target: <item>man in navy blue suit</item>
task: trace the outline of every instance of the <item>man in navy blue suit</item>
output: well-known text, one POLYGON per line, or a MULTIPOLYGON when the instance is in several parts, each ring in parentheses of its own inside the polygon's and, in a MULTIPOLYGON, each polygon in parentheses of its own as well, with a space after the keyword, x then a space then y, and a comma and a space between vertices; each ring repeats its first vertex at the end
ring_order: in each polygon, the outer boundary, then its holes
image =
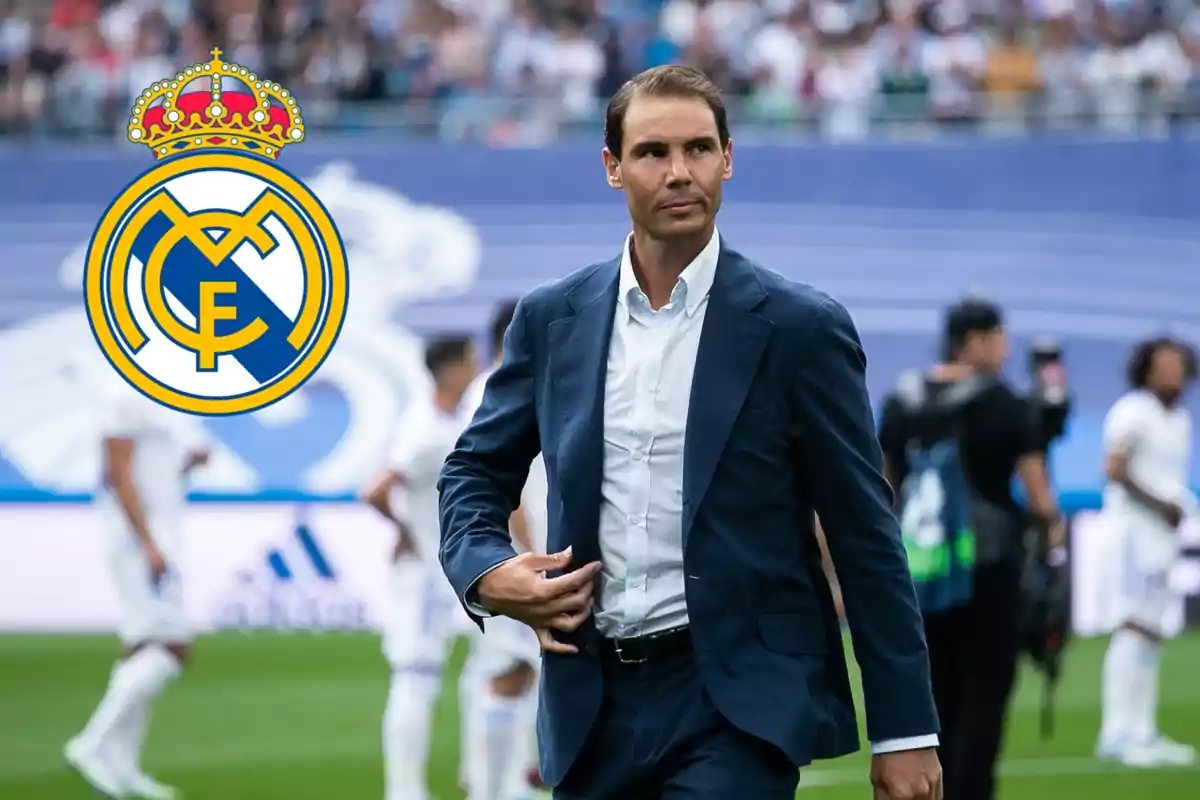
POLYGON ((715 229, 723 182, 732 176, 732 150, 724 104, 714 86, 695 69, 671 66, 642 72, 616 94, 608 107, 603 156, 608 184, 624 192, 634 228, 621 256, 536 289, 521 301, 505 340, 503 363, 489 379, 481 406, 443 469, 440 487, 443 568, 465 607, 481 626, 488 615, 509 615, 536 629, 544 651, 538 726, 542 775, 563 800, 770 800, 794 797, 803 765, 857 751, 859 740, 840 630, 813 527, 819 514, 838 575, 865 691, 876 799, 929 800, 941 797, 936 718, 922 624, 886 481, 864 378, 865 360, 854 325, 842 305, 808 286, 786 280, 727 248, 715 229), (548 485, 549 555, 515 554, 507 528, 532 460, 543 453, 548 485))

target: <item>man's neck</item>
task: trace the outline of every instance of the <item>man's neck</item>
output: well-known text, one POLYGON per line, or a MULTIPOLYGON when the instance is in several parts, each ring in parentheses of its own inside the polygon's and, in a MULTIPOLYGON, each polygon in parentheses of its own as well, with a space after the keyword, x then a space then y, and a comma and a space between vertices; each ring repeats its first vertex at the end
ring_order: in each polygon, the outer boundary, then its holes
POLYGON ((1154 390, 1149 391, 1159 402, 1165 409, 1170 410, 1179 402, 1179 394, 1167 393, 1154 390))
POLYGON ((709 225, 702 231, 692 236, 681 238, 664 239, 653 236, 643 229, 635 228, 630 250, 631 261, 635 277, 650 301, 651 307, 657 310, 667 303, 682 273, 699 255, 711 240, 715 226, 709 225))
POLYGON ((960 362, 936 363, 929 372, 930 376, 935 380, 941 382, 949 382, 963 380, 974 374, 974 369, 968 364, 960 362))
POLYGON ((452 414, 456 412, 461 401, 463 393, 442 388, 436 388, 434 394, 434 405, 440 411, 447 414, 452 414))

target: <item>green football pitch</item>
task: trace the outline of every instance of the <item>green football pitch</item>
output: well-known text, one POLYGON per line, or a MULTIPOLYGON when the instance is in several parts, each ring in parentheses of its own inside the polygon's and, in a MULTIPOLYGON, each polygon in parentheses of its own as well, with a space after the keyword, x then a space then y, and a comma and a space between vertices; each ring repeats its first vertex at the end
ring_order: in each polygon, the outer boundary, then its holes
MULTIPOLYGON (((148 772, 182 789, 190 800, 378 800, 382 794, 379 730, 387 679, 377 637, 364 634, 235 634, 209 636, 198 641, 194 667, 170 688, 156 709, 145 759, 148 772)), ((86 800, 92 793, 60 764, 62 743, 83 725, 104 687, 116 645, 111 637, 93 636, 0 636, 0 799, 5 800, 86 800)), ((1075 641, 1058 699, 1056 735, 1047 742, 1039 739, 1040 678, 1025 671, 1009 727, 1000 796, 1017 800, 1095 800, 1136 797, 1158 800, 1200 799, 1200 769, 1133 770, 1106 766, 1090 758, 1098 717, 1098 685, 1104 640, 1075 641)), ((1163 664, 1161 726, 1176 739, 1200 744, 1200 635, 1193 634, 1171 643, 1163 664)), ((833 800, 872 797, 866 782, 866 758, 862 754, 819 764, 802 772, 802 796, 833 800)), ((458 753, 456 694, 449 683, 439 704, 431 776, 439 800, 462 798, 456 784, 458 753)), ((455 668, 464 654, 456 650, 455 668)))

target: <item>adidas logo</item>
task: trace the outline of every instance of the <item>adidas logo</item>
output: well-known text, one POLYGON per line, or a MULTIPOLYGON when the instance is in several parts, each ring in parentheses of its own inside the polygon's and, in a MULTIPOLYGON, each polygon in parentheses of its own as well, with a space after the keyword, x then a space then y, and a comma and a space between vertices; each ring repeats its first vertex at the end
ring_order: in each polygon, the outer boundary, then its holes
POLYGON ((268 550, 259 563, 237 574, 227 598, 222 600, 214 616, 215 628, 250 630, 317 630, 370 628, 366 607, 362 601, 351 595, 339 581, 337 573, 306 521, 299 519, 289 537, 279 545, 268 550))

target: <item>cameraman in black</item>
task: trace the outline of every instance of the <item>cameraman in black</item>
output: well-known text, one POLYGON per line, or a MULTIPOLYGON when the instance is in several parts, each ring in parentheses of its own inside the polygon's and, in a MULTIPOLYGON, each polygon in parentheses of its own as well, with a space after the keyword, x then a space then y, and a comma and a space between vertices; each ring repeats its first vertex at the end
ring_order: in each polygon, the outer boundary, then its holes
MULTIPOLYGON (((941 723, 940 756, 944 774, 945 800, 991 800, 995 795, 995 767, 1003 740, 1005 713, 1015 678, 1020 646, 1021 581, 1025 555, 1024 535, 1029 519, 1010 489, 1016 474, 1023 484, 1029 513, 1049 542, 1061 537, 1060 513, 1048 482, 1043 438, 1027 401, 1016 394, 1000 375, 1008 350, 1001 309, 985 299, 965 299, 946 312, 944 361, 925 372, 931 399, 946 395, 946 387, 984 381, 984 387, 973 392, 970 402, 955 409, 958 452, 965 483, 967 514, 975 541, 971 595, 966 602, 948 610, 926 615, 925 622, 935 696, 941 723)), ((900 500, 916 417, 929 412, 915 412, 893 392, 885 401, 879 431, 888 478, 900 500)))

